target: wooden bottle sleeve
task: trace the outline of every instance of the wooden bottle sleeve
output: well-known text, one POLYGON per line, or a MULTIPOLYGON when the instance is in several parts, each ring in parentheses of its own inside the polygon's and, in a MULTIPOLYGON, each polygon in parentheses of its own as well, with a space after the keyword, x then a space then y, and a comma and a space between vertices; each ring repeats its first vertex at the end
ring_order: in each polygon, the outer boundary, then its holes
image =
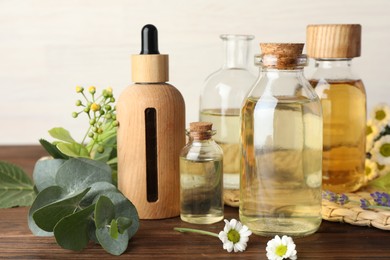
POLYGON ((180 212, 180 189, 179 156, 181 150, 185 144, 185 106, 183 97, 178 90, 169 84, 136 84, 127 88, 120 97, 117 104, 117 117, 119 122, 118 135, 118 186, 121 192, 136 206, 140 219, 160 219, 178 216, 180 212), (146 155, 147 151, 145 135, 147 133, 145 127, 145 112, 148 108, 155 111, 155 120, 156 126, 155 133, 156 137, 157 167, 157 195, 148 196, 147 187, 148 183, 146 170, 147 166, 146 155))

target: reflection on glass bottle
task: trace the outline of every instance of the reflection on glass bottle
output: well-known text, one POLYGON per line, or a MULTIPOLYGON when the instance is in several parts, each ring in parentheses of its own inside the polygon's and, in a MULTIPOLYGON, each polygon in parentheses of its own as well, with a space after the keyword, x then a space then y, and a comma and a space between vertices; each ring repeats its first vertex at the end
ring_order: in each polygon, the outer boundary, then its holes
POLYGON ((231 189, 239 189, 239 134, 240 124, 239 120, 240 108, 244 99, 255 80, 255 76, 250 73, 248 69, 248 59, 250 52, 252 41, 255 36, 247 35, 222 35, 219 37, 223 40, 224 48, 224 62, 222 68, 209 76, 206 80, 200 99, 200 121, 207 122, 212 122, 217 133, 214 138, 223 150, 224 154, 224 188, 231 189))
POLYGON ((182 149, 180 157, 180 187, 181 219, 186 222, 200 224, 209 224, 217 222, 223 219, 223 154, 222 150, 211 137, 216 133, 212 129, 212 123, 206 122, 195 122, 190 124, 190 129, 187 133, 189 140, 188 144, 182 149))
POLYGON ((316 69, 310 80, 313 87, 320 98, 322 104, 324 125, 323 140, 323 189, 329 190, 340 193, 355 191, 361 187, 365 180, 365 163, 366 95, 363 83, 352 71, 352 58, 360 56, 361 25, 355 24, 333 24, 331 25, 308 25, 307 30, 307 42, 308 56, 314 58, 316 69))
POLYGON ((302 54, 303 44, 260 44, 263 54, 257 57, 257 63, 260 67, 261 72, 255 86, 251 91, 245 101, 241 113, 241 155, 240 208, 239 213, 241 221, 257 234, 271 236, 278 234, 284 234, 294 236, 301 236, 313 233, 317 230, 321 222, 321 190, 322 124, 321 105, 317 95, 303 75, 303 68, 306 64, 306 56, 302 54))

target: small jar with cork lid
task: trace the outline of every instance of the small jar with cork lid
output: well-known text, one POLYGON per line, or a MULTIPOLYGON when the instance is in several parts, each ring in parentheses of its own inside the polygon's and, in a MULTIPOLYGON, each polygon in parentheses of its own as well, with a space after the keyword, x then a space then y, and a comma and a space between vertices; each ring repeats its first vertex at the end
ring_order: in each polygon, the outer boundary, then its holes
POLYGON ((340 193, 357 191, 364 183, 365 179, 365 159, 366 155, 365 144, 366 137, 365 133, 366 127, 366 91, 361 79, 353 72, 352 59, 360 56, 361 46, 361 24, 320 24, 320 25, 307 25, 307 53, 309 57, 315 59, 315 72, 310 78, 311 84, 320 98, 323 110, 324 129, 323 136, 323 188, 331 191, 340 193))
POLYGON ((285 43, 264 43, 259 45, 263 54, 256 56, 256 63, 260 68, 260 74, 254 86, 243 104, 241 111, 241 139, 240 196, 239 213, 240 219, 253 233, 266 236, 271 236, 283 234, 293 236, 304 236, 313 233, 318 229, 322 219, 321 214, 321 192, 322 140, 322 118, 321 105, 318 97, 303 74, 303 69, 307 62, 306 55, 301 54, 305 44, 285 43))
POLYGON ((180 215, 182 220, 186 222, 198 224, 210 224, 215 223, 223 219, 224 215, 223 198, 223 154, 222 150, 212 138, 216 131, 212 129, 212 123, 208 122, 192 122, 188 131, 187 129, 188 143, 181 151, 180 158, 180 215))

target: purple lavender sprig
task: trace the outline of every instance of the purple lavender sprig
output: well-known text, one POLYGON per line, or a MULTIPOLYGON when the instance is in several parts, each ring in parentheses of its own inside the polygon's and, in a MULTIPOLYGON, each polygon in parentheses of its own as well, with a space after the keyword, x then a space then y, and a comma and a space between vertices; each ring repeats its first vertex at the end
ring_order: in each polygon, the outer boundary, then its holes
POLYGON ((334 202, 339 204, 342 205, 343 205, 349 202, 350 201, 348 196, 344 194, 339 195, 339 194, 332 192, 328 190, 322 192, 322 198, 331 201, 329 202, 334 202))
POLYGON ((338 194, 327 190, 322 192, 322 198, 335 203, 342 205, 344 205, 350 202, 353 202, 359 204, 361 208, 366 210, 369 209, 379 209, 390 210, 390 194, 389 194, 385 192, 374 192, 370 194, 371 197, 373 201, 370 201, 366 199, 360 199, 360 201, 351 201, 347 195, 343 194, 338 194))
POLYGON ((377 206, 390 207, 390 195, 388 193, 382 192, 375 192, 370 194, 377 206))

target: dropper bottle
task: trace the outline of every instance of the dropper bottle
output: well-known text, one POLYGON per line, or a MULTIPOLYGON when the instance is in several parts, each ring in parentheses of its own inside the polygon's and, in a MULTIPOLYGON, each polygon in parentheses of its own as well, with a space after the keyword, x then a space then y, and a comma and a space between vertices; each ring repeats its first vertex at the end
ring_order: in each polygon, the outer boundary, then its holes
POLYGON ((158 32, 154 25, 148 24, 143 27, 141 32, 142 42, 142 49, 139 55, 132 55, 132 80, 135 84, 126 88, 118 99, 117 106, 117 116, 119 123, 117 142, 118 146, 118 188, 136 206, 140 219, 160 219, 178 216, 180 212, 180 189, 179 156, 181 149, 185 144, 185 104, 181 93, 173 86, 167 83, 169 79, 168 62, 168 55, 159 53, 158 46, 158 32))

